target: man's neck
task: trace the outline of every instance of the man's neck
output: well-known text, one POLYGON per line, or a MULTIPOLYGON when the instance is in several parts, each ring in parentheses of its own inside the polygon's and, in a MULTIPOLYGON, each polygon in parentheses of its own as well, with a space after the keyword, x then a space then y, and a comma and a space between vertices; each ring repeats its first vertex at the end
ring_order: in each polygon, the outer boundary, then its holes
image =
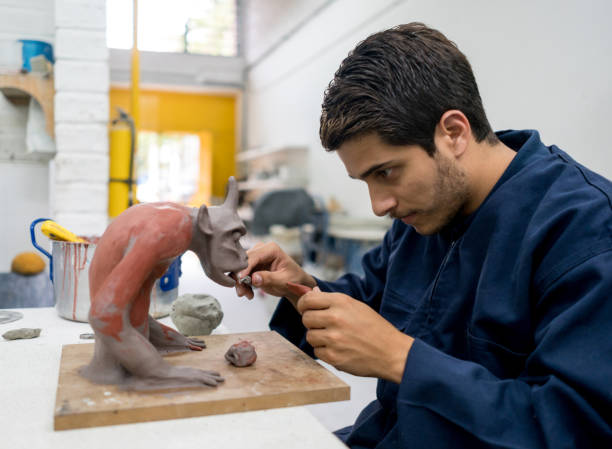
POLYGON ((471 185, 471 198, 464 211, 466 215, 475 211, 484 201, 516 155, 516 152, 500 141, 496 145, 491 145, 483 141, 480 143, 474 143, 471 153, 470 163, 468 167, 468 175, 471 185))
POLYGON ((198 226, 198 218, 199 208, 195 207, 196 208, 191 208, 190 212, 190 216, 192 220, 192 235, 189 249, 197 253, 197 251, 202 245, 203 235, 198 226))

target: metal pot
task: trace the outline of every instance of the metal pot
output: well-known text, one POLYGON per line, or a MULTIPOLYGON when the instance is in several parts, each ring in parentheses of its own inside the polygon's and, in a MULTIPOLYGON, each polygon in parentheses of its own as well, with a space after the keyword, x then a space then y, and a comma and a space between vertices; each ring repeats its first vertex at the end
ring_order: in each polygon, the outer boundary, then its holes
MULTIPOLYGON (((52 240, 52 255, 37 244, 34 231, 36 224, 47 219, 42 218, 33 221, 30 230, 33 245, 50 259, 50 278, 53 284, 55 306, 59 315, 72 321, 88 322, 88 315, 90 306, 89 279, 88 270, 96 248, 96 243, 80 243, 52 240)), ((170 266, 164 275, 155 281, 151 294, 151 300, 149 313, 156 319, 170 314, 172 302, 178 297, 178 279, 180 275, 180 256, 170 266)))

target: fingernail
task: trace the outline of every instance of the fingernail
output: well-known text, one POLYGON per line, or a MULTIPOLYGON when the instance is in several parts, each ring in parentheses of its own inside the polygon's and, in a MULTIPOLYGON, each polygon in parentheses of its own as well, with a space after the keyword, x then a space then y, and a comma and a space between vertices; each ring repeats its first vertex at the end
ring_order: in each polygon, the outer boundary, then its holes
POLYGON ((261 285, 262 281, 262 279, 260 275, 258 274, 256 274, 252 276, 252 283, 257 286, 261 285))
POLYGON ((315 286, 312 290, 317 292, 321 292, 320 288, 317 286, 315 286))

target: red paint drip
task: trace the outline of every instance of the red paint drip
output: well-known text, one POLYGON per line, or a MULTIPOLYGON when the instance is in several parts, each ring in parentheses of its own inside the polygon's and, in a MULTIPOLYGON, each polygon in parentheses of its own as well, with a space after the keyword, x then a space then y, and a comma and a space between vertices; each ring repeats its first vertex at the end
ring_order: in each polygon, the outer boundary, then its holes
POLYGON ((69 246, 66 242, 64 245, 64 259, 63 268, 62 289, 62 293, 64 293, 65 289, 65 284, 67 272, 66 270, 70 255, 70 248, 69 246))
POLYGON ((88 244, 77 243, 73 245, 67 244, 65 245, 68 250, 68 254, 70 255, 70 247, 73 246, 74 248, 73 271, 74 278, 73 283, 74 290, 73 295, 73 306, 72 317, 76 322, 76 315, 78 295, 78 282, 81 271, 85 270, 87 266, 87 258, 88 244), (84 249, 83 254, 81 254, 81 249, 84 249))
POLYGON ((82 245, 84 249, 84 257, 81 267, 80 265, 80 270, 84 270, 86 268, 87 264, 87 257, 88 247, 89 247, 88 243, 87 243, 82 244, 82 245))
POLYGON ((78 271, 80 263, 80 245, 74 245, 75 252, 73 262, 73 266, 74 270, 73 271, 74 276, 73 309, 72 316, 73 320, 76 320, 77 295, 78 289, 78 271))

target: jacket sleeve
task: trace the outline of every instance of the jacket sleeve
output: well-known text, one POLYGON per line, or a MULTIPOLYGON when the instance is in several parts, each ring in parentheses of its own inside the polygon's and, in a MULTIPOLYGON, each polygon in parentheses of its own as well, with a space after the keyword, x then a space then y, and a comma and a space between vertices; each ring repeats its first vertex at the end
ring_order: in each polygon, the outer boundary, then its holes
MULTIPOLYGON (((328 282, 315 278, 320 289, 325 292, 339 292, 363 301, 375 310, 379 310, 382 294, 386 280, 386 272, 388 259, 393 246, 394 237, 397 229, 395 225, 386 234, 381 245, 367 252, 362 259, 362 265, 364 272, 363 278, 351 273, 345 275, 333 282, 328 282)), ((301 316, 286 298, 282 298, 279 303, 269 323, 270 329, 275 330, 308 354, 314 357, 313 349, 307 342, 305 338, 306 330, 301 321, 301 316)))
MULTIPOLYGON (((452 357, 417 339, 414 343, 407 359, 403 378, 397 392, 398 439, 414 435, 410 429, 418 429, 419 435, 432 435, 437 442, 452 441, 456 444, 474 439, 470 447, 536 448, 543 447, 612 447, 612 299, 612 250, 609 249, 572 268, 553 281, 539 297, 533 313, 538 318, 535 327, 535 346, 528 358, 523 372, 517 379, 499 379, 481 365, 452 357)), ((421 439, 401 442, 401 447, 430 447, 421 439)))

